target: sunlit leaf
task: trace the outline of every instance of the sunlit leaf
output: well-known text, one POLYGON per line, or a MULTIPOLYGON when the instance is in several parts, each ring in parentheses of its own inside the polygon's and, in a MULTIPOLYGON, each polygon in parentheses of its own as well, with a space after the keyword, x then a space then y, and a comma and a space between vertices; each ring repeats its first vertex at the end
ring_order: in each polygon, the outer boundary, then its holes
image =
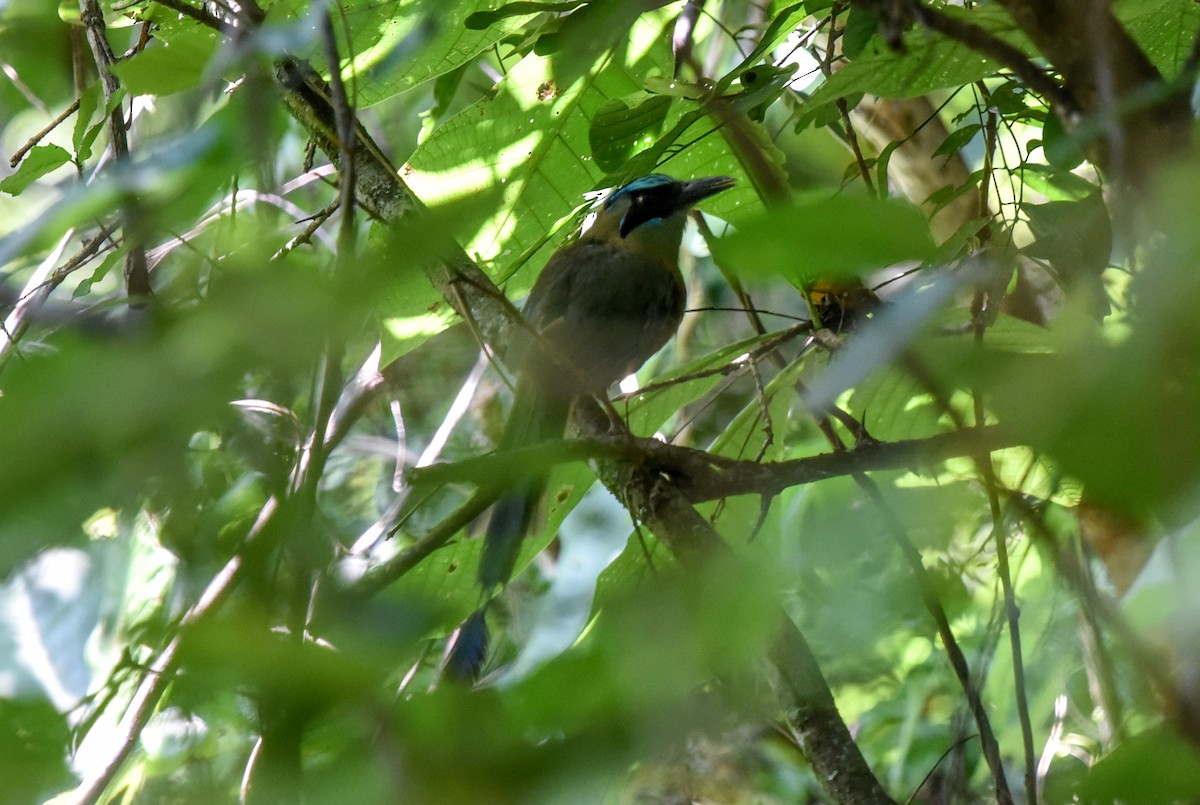
POLYGON ((39 145, 33 147, 21 162, 17 172, 0 181, 0 191, 18 196, 25 188, 45 175, 69 162, 72 158, 66 150, 56 145, 39 145))

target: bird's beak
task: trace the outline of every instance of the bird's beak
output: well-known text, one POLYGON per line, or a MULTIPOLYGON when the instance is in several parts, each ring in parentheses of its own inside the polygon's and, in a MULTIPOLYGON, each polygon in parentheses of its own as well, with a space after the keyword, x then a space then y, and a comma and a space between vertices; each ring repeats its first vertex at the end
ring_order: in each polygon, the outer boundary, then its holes
POLYGON ((678 200, 679 208, 687 207, 727 189, 735 185, 735 180, 730 177, 719 176, 699 179, 683 182, 678 200))

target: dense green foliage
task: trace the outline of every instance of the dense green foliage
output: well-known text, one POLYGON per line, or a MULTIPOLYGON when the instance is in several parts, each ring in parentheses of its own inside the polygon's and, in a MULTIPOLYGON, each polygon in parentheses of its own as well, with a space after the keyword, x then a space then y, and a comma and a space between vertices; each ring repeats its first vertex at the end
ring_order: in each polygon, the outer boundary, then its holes
POLYGON ((0 151, 14 160, 0 178, 0 799, 27 802, 747 802, 895 801, 1164 802, 1200 799, 1200 533, 1200 246, 1191 96, 1200 63, 1200 6, 1190 0, 762 3, 492 2, 485 0, 216 3, 0 0, 0 151), (592 192, 649 173, 735 177, 683 243, 690 312, 678 335, 612 403, 633 434, 708 453, 708 458, 580 424, 584 440, 511 456, 492 454, 511 394, 497 351, 511 321, 495 289, 519 303, 549 256, 580 228, 592 192), (497 486, 546 461, 554 462, 545 514, 525 542, 516 579, 488 608, 492 637, 485 675, 475 686, 442 678, 442 660, 458 624, 479 605, 480 515, 497 486), (820 719, 827 684, 850 734, 820 719), (790 661, 806 640, 823 673, 790 661))

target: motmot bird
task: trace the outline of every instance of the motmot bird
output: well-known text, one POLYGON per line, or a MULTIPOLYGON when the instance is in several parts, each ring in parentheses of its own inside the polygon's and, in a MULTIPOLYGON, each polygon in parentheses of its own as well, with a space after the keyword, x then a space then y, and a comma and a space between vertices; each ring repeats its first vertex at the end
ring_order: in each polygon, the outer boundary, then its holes
MULTIPOLYGON (((578 239, 558 250, 548 261, 529 294, 523 312, 527 326, 517 330, 505 358, 518 375, 513 407, 498 447, 503 451, 562 437, 574 398, 605 393, 609 386, 632 373, 667 343, 681 322, 687 294, 677 261, 687 214, 695 204, 734 185, 730 177, 712 177, 683 182, 659 173, 637 178, 613 192, 600 205, 590 226, 578 239)), ((487 528, 479 569, 479 581, 485 595, 510 579, 522 540, 533 519, 546 482, 545 472, 524 476, 504 492, 493 508, 487 528)), ((487 649, 483 607, 465 622, 447 663, 452 676, 476 677, 487 649)))
MULTIPOLYGON (((732 186, 734 180, 723 176, 681 182, 663 174, 652 174, 623 185, 604 200, 587 232, 552 255, 530 292, 523 313, 529 328, 518 331, 507 356, 518 377, 513 407, 499 447, 507 450, 563 436, 572 400, 578 396, 603 394, 609 386, 636 371, 643 363, 663 347, 678 328, 685 309, 686 291, 677 261, 687 214, 694 204, 732 186)), ((478 579, 485 591, 510 579, 522 539, 532 520, 545 483, 544 477, 529 477, 505 492, 493 509, 485 537, 478 579)))

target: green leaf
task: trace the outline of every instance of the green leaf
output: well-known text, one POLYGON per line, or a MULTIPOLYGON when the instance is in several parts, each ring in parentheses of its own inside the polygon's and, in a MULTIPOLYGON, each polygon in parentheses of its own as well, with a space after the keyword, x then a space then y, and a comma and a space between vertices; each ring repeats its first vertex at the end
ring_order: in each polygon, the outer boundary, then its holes
POLYGON ((1054 201, 1043 204, 1025 204, 1022 208, 1029 220, 1029 227, 1036 240, 1026 250, 1027 254, 1049 260, 1064 279, 1098 275, 1109 263, 1112 249, 1113 233, 1107 207, 1098 192, 1076 201, 1054 201))
POLYGON ((49 795, 69 784, 72 777, 65 760, 70 743, 70 730, 64 716, 60 715, 48 701, 32 698, 1 698, 0 703, 0 752, 6 761, 0 767, 0 790, 4 790, 6 800, 13 803, 30 803, 47 801, 49 795))
POLYGON ((648 147, 661 130, 671 103, 670 97, 640 92, 623 98, 614 98, 602 104, 594 113, 588 135, 589 144, 597 165, 608 173, 621 167, 638 146, 648 147))
MULTIPOLYGON (((488 0, 443 0, 434 7, 423 0, 346 0, 338 3, 336 27, 341 48, 343 36, 349 36, 343 52, 343 78, 358 108, 371 106, 474 61, 483 52, 520 30, 530 20, 532 13, 494 15, 495 3, 488 0), (468 20, 489 25, 481 29, 467 26, 468 20)), ((281 0, 271 6, 268 24, 289 40, 289 50, 299 58, 305 58, 327 75, 325 52, 315 37, 309 14, 326 12, 324 6, 305 0, 281 0)))
POLYGON ((1064 171, 1070 171, 1082 163, 1085 157, 1080 141, 1065 129, 1058 115, 1052 113, 1047 115, 1042 127, 1042 145, 1047 161, 1054 167, 1064 171))
POLYGON ((977 188, 984 175, 983 169, 971 173, 965 182, 957 186, 944 186, 935 191, 926 198, 924 203, 933 206, 931 214, 935 214, 947 205, 965 193, 970 192, 977 188))
MULTIPOLYGON (((635 433, 653 433, 674 417, 678 417, 691 404, 713 389, 721 379, 723 374, 707 371, 732 362, 772 336, 764 335, 730 344, 676 368, 663 377, 657 378, 657 382, 665 384, 652 393, 639 391, 630 402, 629 425, 635 433)), ((727 429, 727 433, 735 427, 731 424, 727 429)), ((721 442, 728 441, 723 436, 721 442)))
POLYGON ((902 201, 841 196, 768 211, 743 225, 740 229, 717 242, 714 247, 717 259, 744 277, 782 276, 800 284, 815 279, 859 274, 907 260, 923 261, 933 255, 935 248, 926 219, 918 209, 902 201))
MULTIPOLYGON (((773 425, 786 422, 794 404, 794 391, 797 383, 810 367, 809 361, 796 360, 782 370, 766 384, 762 398, 750 399, 732 419, 708 450, 712 452, 739 458, 755 454, 758 449, 766 449, 762 457, 768 460, 779 460, 787 457, 785 440, 777 438, 770 447, 765 444, 766 437, 764 415, 769 416, 773 425)), ((745 354, 745 350, 739 350, 734 356, 745 354)))
POLYGON ((1196 800, 1200 795, 1200 756, 1194 747, 1167 729, 1157 728, 1129 738, 1091 768, 1078 792, 1085 802, 1133 801, 1150 805, 1196 800))
POLYGON ((581 107, 594 110, 607 98, 627 95, 639 89, 636 82, 621 70, 598 70, 568 87, 557 86, 547 61, 530 55, 511 68, 492 96, 456 114, 420 145, 405 168, 408 185, 428 204, 498 187, 504 192, 495 217, 479 231, 468 235, 463 245, 480 260, 495 260, 506 248, 514 259, 541 241, 547 233, 582 201, 582 193, 596 186, 603 174, 586 153, 588 120, 581 107))
MULTIPOLYGON (((935 90, 961 86, 981 79, 995 72, 997 65, 968 46, 921 28, 914 28, 905 35, 903 52, 892 51, 878 35, 864 49, 860 56, 836 72, 816 90, 803 107, 804 120, 811 120, 821 108, 840 98, 865 93, 891 98, 916 97, 935 90)), ((945 7, 940 11, 976 25, 1025 50, 1029 50, 1028 44, 1016 25, 1002 8, 996 5, 986 5, 967 10, 945 7)))
POLYGON ((77 160, 81 163, 91 156, 91 145, 98 131, 91 131, 89 125, 99 103, 101 95, 101 88, 98 82, 94 82, 80 94, 72 140, 77 160))
POLYGON ((881 198, 889 197, 889 174, 888 169, 892 155, 905 141, 897 139, 886 146, 875 161, 874 168, 876 176, 876 193, 881 198))
POLYGON ((1027 100, 1032 97, 1028 89, 1025 85, 1014 80, 1007 80, 992 90, 987 97, 990 103, 1002 116, 1008 118, 1015 117, 1019 118, 1029 111, 1027 100))
MULTIPOLYGON (((511 68, 492 96, 458 113, 421 144, 404 170, 409 185, 427 203, 498 188, 504 193, 494 216, 463 245, 482 262, 496 261, 491 273, 506 280, 521 269, 510 289, 519 293, 562 240, 550 238, 583 208, 583 194, 601 185, 605 175, 590 153, 589 136, 593 114, 609 99, 626 97, 639 91, 648 75, 669 73, 672 54, 659 35, 663 19, 651 13, 641 17, 630 32, 624 47, 638 59, 624 62, 622 53, 604 53, 586 73, 567 86, 558 83, 554 62, 530 54, 511 68)), ((710 120, 679 102, 669 106, 669 133, 651 148, 636 155, 625 169, 631 176, 661 169, 683 177, 737 173, 736 165, 723 138, 701 136, 713 130, 710 120), (697 141, 659 167, 663 152, 677 138, 697 141)), ((721 214, 751 205, 755 191, 744 183, 704 205, 705 210, 721 214)))
POLYGON ((529 12, 499 16, 482 29, 470 29, 465 22, 477 13, 489 11, 493 4, 487 0, 450 0, 438 3, 436 12, 418 0, 398 2, 376 2, 372 0, 356 0, 345 17, 352 34, 352 51, 356 56, 343 68, 344 78, 356 88, 356 103, 361 107, 370 106, 473 61, 481 53, 521 28, 533 15, 529 12))
POLYGON ((984 343, 992 349, 1017 353, 1036 354, 1048 354, 1054 350, 1055 343, 1048 330, 1024 320, 1002 313, 989 325, 984 334, 984 343))
POLYGON ((26 187, 47 174, 71 161, 71 156, 66 150, 56 145, 39 145, 33 147, 26 156, 15 173, 0 181, 0 191, 15 196, 20 194, 26 187))
POLYGON ((205 70, 220 42, 219 33, 200 26, 191 26, 156 47, 150 47, 113 66, 113 71, 121 80, 131 95, 166 95, 198 87, 205 76, 205 70))
POLYGON ((434 81, 432 90, 433 102, 430 108, 421 113, 421 132, 418 136, 418 143, 423 142, 436 128, 442 124, 450 112, 451 105, 466 74, 467 70, 465 65, 437 77, 434 81))
MULTIPOLYGON (((478 569, 483 539, 459 540, 436 551, 403 576, 394 587, 395 592, 403 596, 411 596, 414 600, 437 601, 439 622, 448 630, 458 625, 479 603, 478 569)), ((522 540, 519 554, 514 566, 514 578, 555 539, 562 521, 572 511, 595 481, 595 476, 585 463, 575 462, 557 466, 551 470, 544 497, 539 506, 536 523, 522 540)))
POLYGON ((1095 184, 1075 174, 1045 165, 1027 163, 1017 168, 1017 173, 1023 184, 1051 200, 1060 201, 1077 201, 1099 193, 1099 188, 1095 184))
POLYGON ((744 112, 752 121, 763 122, 768 109, 781 97, 796 74, 799 65, 790 64, 778 67, 763 63, 747 70, 740 75, 741 91, 727 99, 734 109, 744 112))
POLYGON ((857 385, 847 401, 847 410, 863 422, 872 437, 885 441, 928 437, 944 430, 941 420, 943 413, 936 400, 909 372, 893 367, 888 367, 874 373, 857 385))
POLYGON ((80 298, 91 292, 94 285, 104 279, 111 271, 115 267, 121 264, 125 256, 125 250, 116 250, 104 257, 88 277, 79 282, 72 294, 72 298, 80 298))
POLYGON ((465 21, 465 27, 472 30, 480 30, 485 29, 507 17, 522 16, 544 12, 561 13, 572 11, 581 4, 584 0, 567 0, 567 2, 510 2, 493 11, 481 11, 470 14, 465 21))
POLYGON ((950 133, 934 152, 932 156, 950 156, 969 144, 982 129, 981 124, 969 124, 969 125, 961 127, 950 133))
POLYGON ((851 59, 855 59, 863 52, 871 38, 877 33, 879 25, 879 18, 875 13, 860 6, 852 6, 849 12, 842 38, 842 51, 845 56, 851 59))
POLYGON ((1175 77, 1187 62, 1200 26, 1200 6, 1190 0, 1121 0, 1114 4, 1114 13, 1142 51, 1168 79, 1175 77))
MULTIPOLYGON (((105 129, 114 110, 120 108, 127 96, 126 88, 122 86, 113 93, 105 105, 103 113, 95 123, 87 125, 93 114, 88 114, 87 119, 78 119, 75 137, 77 156, 77 161, 81 162, 91 156, 93 145, 100 134, 105 129), (81 132, 79 125, 84 126, 81 132)), ((87 91, 81 99, 81 114, 87 101, 87 91)), ((100 90, 99 85, 95 85, 90 91, 95 91, 98 101, 100 90)))
POLYGON ((359 257, 360 267, 380 281, 369 296, 380 323, 381 364, 385 365, 415 348, 450 326, 457 316, 426 276, 426 269, 443 258, 448 249, 457 250, 454 240, 464 240, 500 205, 500 191, 496 189, 458 199, 450 199, 428 208, 418 223, 415 219, 396 226, 373 229, 368 247, 359 257))

